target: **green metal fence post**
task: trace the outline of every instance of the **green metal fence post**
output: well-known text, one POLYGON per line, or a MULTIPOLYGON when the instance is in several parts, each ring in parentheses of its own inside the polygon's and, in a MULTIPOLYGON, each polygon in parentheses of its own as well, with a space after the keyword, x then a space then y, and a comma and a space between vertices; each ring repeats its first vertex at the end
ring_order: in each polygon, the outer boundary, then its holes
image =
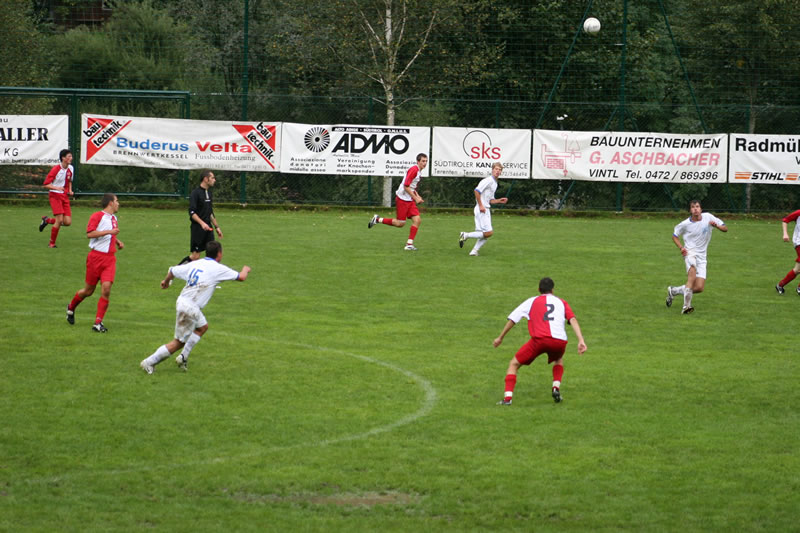
POLYGON ((70 97, 70 126, 68 129, 68 140, 69 148, 73 153, 73 157, 75 164, 73 165, 74 173, 72 180, 73 192, 78 190, 77 184, 80 171, 81 146, 80 139, 80 128, 81 124, 79 112, 78 99, 77 94, 73 92, 70 97))
MULTIPOLYGON (((242 87, 242 121, 248 121, 248 98, 249 76, 248 70, 249 68, 248 58, 249 24, 249 0, 244 0, 244 9, 243 48, 243 64, 242 87)), ((244 205, 247 201, 246 186, 246 174, 243 170, 240 174, 240 203, 244 205)))

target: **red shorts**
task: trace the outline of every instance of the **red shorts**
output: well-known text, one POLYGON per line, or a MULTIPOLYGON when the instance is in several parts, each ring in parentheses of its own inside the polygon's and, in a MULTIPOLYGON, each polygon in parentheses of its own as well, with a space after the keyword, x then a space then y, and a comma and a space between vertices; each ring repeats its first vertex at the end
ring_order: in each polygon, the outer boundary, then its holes
POLYGON ((399 220, 405 220, 409 217, 418 216, 420 213, 416 204, 414 201, 406 201, 396 196, 396 218, 399 220))
POLYGON ((91 250, 88 255, 86 265, 86 275, 85 280, 87 285, 95 286, 98 282, 113 282, 115 278, 116 266, 116 255, 91 250))
POLYGON ((71 209, 69 197, 66 193, 57 193, 49 192, 49 200, 53 215, 60 215, 71 216, 71 209))
POLYGON ((515 356, 518 362, 523 365, 530 365, 541 353, 548 353, 548 364, 558 360, 564 355, 568 341, 547 337, 541 338, 532 338, 519 349, 515 356))

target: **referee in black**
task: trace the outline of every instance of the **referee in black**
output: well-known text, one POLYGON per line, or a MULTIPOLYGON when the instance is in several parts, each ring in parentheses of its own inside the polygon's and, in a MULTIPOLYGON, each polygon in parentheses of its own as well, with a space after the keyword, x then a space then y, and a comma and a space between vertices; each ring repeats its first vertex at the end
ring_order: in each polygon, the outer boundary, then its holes
POLYGON ((201 175, 201 181, 198 187, 193 190, 190 196, 189 213, 191 221, 191 232, 190 255, 184 258, 180 264, 200 259, 201 252, 205 252, 207 243, 213 240, 215 229, 220 240, 223 238, 223 233, 214 215, 213 208, 213 196, 211 190, 217 180, 211 170, 205 170, 201 175))

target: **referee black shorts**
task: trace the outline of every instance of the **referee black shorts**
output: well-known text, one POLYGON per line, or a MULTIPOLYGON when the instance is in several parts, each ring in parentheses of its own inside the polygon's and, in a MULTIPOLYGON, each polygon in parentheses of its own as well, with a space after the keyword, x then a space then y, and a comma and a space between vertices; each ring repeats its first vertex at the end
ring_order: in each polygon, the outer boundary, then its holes
POLYGON ((190 252, 205 252, 207 243, 214 240, 214 230, 206 231, 198 224, 193 223, 191 226, 191 233, 190 252))

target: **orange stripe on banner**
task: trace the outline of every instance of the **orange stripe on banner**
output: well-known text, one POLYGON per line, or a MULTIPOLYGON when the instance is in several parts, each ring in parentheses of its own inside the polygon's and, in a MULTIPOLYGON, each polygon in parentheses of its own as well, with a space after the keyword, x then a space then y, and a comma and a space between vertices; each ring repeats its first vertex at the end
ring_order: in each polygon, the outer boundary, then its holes
POLYGON ((752 174, 751 172, 736 172, 735 175, 735 179, 750 179, 750 178, 752 174))
POLYGON ((798 178, 798 174, 794 173, 792 174, 787 174, 786 179, 788 181, 796 181, 798 178))

